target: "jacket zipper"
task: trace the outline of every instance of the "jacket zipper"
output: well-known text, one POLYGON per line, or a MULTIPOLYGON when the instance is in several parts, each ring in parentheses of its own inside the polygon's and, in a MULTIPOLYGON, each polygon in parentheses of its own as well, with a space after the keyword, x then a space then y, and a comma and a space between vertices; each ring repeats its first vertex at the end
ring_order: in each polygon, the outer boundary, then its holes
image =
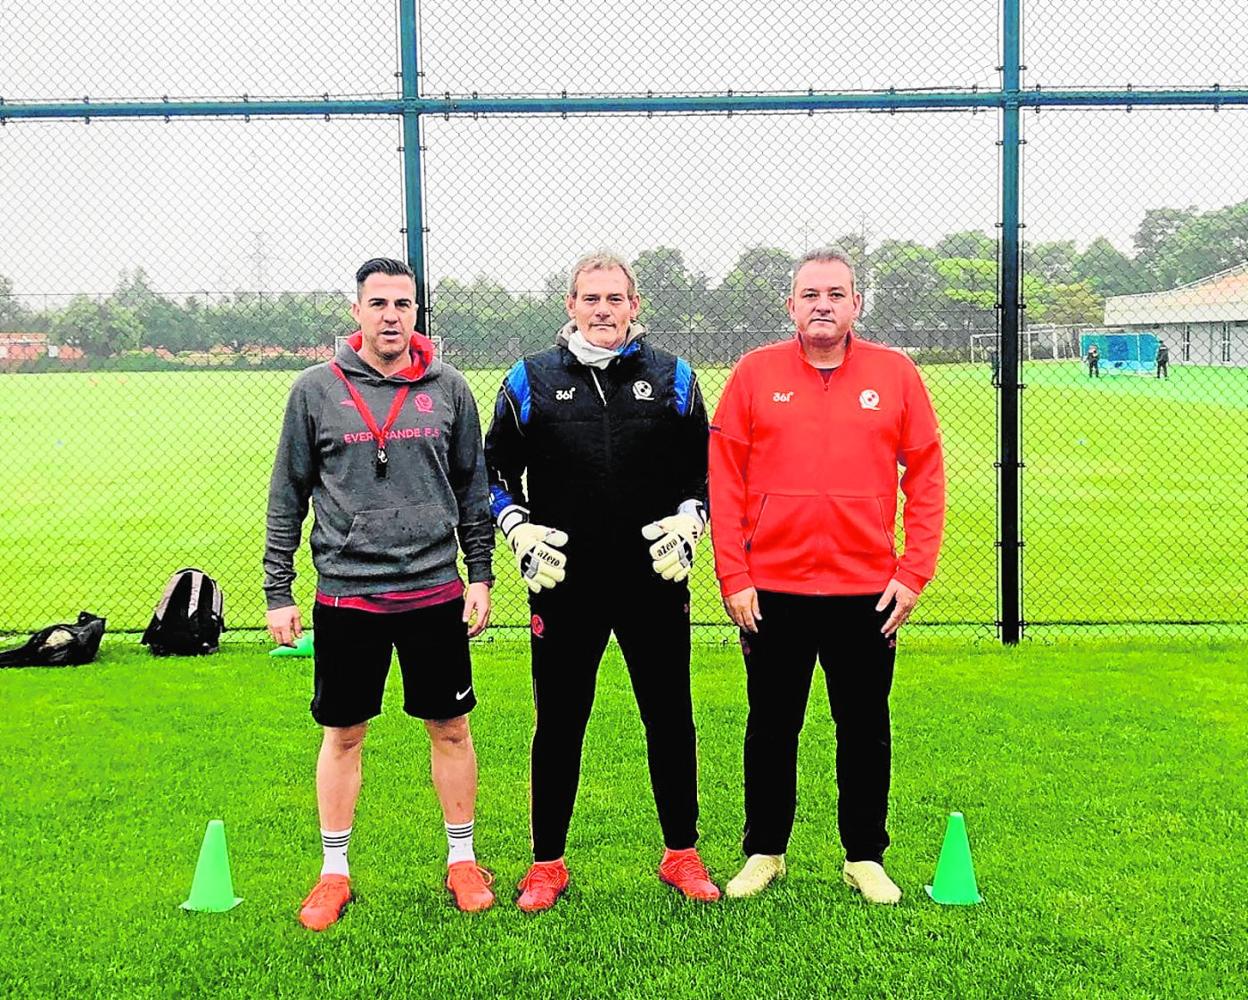
POLYGON ((605 409, 607 403, 604 392, 598 379, 594 368, 587 365, 596 389, 605 409))
POLYGON ((590 374, 603 405, 603 414, 604 436, 603 442, 604 470, 609 481, 612 467, 611 442, 611 422, 606 397, 594 368, 589 366, 590 374))

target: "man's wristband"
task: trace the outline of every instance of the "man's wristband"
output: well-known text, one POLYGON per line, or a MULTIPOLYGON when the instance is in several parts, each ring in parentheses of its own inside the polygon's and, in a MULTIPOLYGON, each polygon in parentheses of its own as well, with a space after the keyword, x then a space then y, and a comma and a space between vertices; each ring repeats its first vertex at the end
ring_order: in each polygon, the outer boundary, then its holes
POLYGON ((677 507, 677 513, 690 517, 696 520, 702 529, 706 527, 707 519, 705 507, 701 501, 692 498, 684 501, 677 507))
POLYGON ((518 526, 529 521, 529 510, 514 503, 504 508, 499 514, 495 522, 506 538, 518 526))

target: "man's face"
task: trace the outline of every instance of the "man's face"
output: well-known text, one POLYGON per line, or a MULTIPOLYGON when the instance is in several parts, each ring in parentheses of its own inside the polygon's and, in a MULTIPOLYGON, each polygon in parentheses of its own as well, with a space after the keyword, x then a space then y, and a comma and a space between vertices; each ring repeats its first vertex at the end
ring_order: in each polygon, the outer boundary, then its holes
POLYGON ((388 275, 379 273, 370 275, 359 289, 358 301, 352 304, 351 311, 363 334, 363 347, 366 352, 382 362, 392 362, 406 352, 415 327, 416 312, 414 280, 405 275, 388 275))
POLYGON ((636 318, 640 304, 639 297, 629 298, 627 276, 622 268, 584 270, 577 276, 575 297, 569 296, 566 300, 567 313, 583 336, 592 344, 609 349, 617 348, 624 343, 630 322, 636 318))
POLYGON ((852 276, 848 267, 840 261, 811 261, 802 266, 795 277, 794 290, 786 304, 790 316, 803 340, 807 345, 818 348, 836 347, 843 341, 860 314, 863 298, 852 288, 852 276))

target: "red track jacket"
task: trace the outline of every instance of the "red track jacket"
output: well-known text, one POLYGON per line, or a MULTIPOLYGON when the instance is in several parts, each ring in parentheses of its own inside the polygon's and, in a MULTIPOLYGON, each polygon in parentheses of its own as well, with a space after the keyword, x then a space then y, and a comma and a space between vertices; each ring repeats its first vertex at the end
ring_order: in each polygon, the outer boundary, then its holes
POLYGON ((945 474, 939 431, 933 407, 917 368, 904 352, 849 336, 844 360, 827 381, 806 359, 798 338, 752 350, 739 361, 728 380, 710 428, 710 517, 717 575, 725 597, 749 587, 796 594, 833 595, 880 593, 894 577, 917 593, 934 576, 945 513, 945 474), (900 482, 904 496, 905 553, 898 558, 895 537, 899 463, 906 468, 900 482))

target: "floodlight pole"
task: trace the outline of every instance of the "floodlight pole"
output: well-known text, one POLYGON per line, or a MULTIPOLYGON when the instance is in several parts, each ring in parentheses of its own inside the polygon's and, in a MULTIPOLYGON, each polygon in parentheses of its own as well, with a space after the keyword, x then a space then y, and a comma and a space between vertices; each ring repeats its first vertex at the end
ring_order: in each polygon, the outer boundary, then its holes
POLYGON ((402 156, 404 183, 404 226, 406 258, 416 277, 417 313, 417 329, 428 334, 428 287, 425 261, 421 127, 421 115, 412 104, 420 97, 416 0, 399 0, 401 93, 404 103, 401 114, 403 139, 402 156))
POLYGON ((999 518, 998 557, 1000 634, 1003 644, 1018 644, 1022 629, 1020 571, 1022 541, 1020 527, 1020 474, 1021 466, 1020 413, 1021 366, 1019 335, 1023 305, 1020 294, 1021 255, 1020 251, 1021 129, 1020 124, 1021 48, 1021 0, 1003 0, 1002 112, 1000 277, 999 318, 1000 348, 998 444, 998 504, 999 518))

